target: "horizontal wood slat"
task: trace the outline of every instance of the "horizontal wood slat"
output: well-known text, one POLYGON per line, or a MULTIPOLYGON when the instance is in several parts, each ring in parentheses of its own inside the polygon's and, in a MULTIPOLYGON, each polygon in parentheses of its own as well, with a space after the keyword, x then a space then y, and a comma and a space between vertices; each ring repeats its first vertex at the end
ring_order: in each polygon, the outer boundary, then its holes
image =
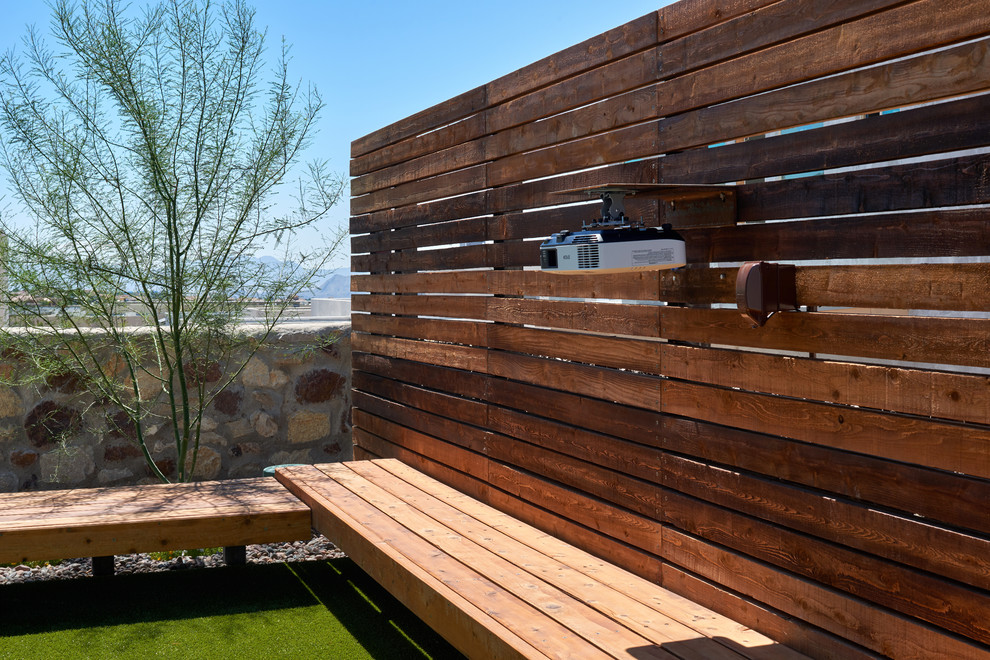
POLYGON ((989 607, 986 596, 953 581, 941 580, 923 571, 913 570, 813 538, 714 506, 671 490, 665 490, 663 508, 665 520, 688 533, 753 556, 761 560, 893 609, 922 619, 986 643, 990 638, 988 622, 977 614, 989 607))
MULTIPOLYGON (((440 294, 449 293, 594 299, 598 298, 637 301, 661 301, 699 305, 734 303, 737 268, 693 268, 676 271, 659 271, 576 277, 538 271, 450 271, 445 273, 353 275, 350 288, 355 292, 440 294)), ((990 311, 990 263, 962 263, 958 264, 910 264, 823 266, 796 266, 796 299, 802 306, 868 308, 901 310, 990 311)))
POLYGON ((883 316, 816 312, 782 313, 775 316, 764 327, 756 329, 735 310, 721 309, 705 310, 664 307, 661 312, 661 336, 671 340, 844 355, 854 354, 860 357, 982 367, 990 367, 990 319, 904 316, 883 316))
POLYGON ((663 539, 664 557, 675 564, 716 582, 729 589, 749 596, 828 631, 839 633, 848 639, 886 657, 936 657, 960 659, 978 657, 986 652, 984 647, 919 624, 911 618, 897 615, 835 592, 812 581, 776 570, 741 553, 735 553, 716 545, 700 542, 672 527, 665 527, 663 539))
POLYGON ((900 412, 922 416, 990 424, 990 378, 984 375, 958 374, 874 365, 736 351, 718 350, 664 344, 660 349, 663 374, 671 378, 703 382, 724 387, 855 406, 868 409, 900 412))
POLYGON ((787 41, 903 3, 905 0, 818 0, 811 2, 804 0, 786 0, 758 8, 734 19, 672 41, 664 47, 664 77, 675 77, 688 71, 733 58, 763 47, 787 41))
MULTIPOLYGON (((447 396, 465 397, 573 426, 712 461, 838 494, 846 498, 862 501, 944 522, 958 528, 971 528, 983 534, 990 534, 990 519, 985 514, 985 503, 990 495, 990 481, 845 452, 839 447, 807 444, 767 435, 708 424, 697 419, 673 417, 521 382, 495 379, 483 375, 377 356, 357 355, 355 379, 372 393, 392 398, 396 387, 377 384, 393 379, 403 382, 416 382, 452 407, 426 406, 421 393, 409 400, 432 413, 444 415, 454 408, 447 396), (363 372, 381 377, 369 382, 363 372)), ((480 424, 480 411, 471 415, 469 423, 480 424)))
POLYGON ((990 97, 986 95, 898 112, 891 115, 874 115, 859 120, 709 149, 697 149, 667 156, 662 161, 662 173, 674 173, 681 180, 722 182, 803 173, 982 147, 990 143, 990 135, 979 118, 990 113, 990 97))
POLYGON ((719 103, 890 59, 896 58, 985 35, 990 29, 990 17, 978 11, 966 0, 918 0, 819 32, 677 77, 665 83, 661 94, 664 99, 662 113, 668 115, 719 103), (931 21, 933 15, 939 15, 940 21, 931 21))

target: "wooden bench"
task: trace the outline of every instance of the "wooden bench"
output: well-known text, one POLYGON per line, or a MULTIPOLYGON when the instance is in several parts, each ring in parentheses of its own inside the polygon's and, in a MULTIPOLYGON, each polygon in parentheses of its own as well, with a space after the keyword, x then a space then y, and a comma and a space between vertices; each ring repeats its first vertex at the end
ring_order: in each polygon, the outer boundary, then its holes
POLYGON ((739 624, 544 533, 435 480, 394 459, 280 468, 275 477, 313 508, 314 525, 407 606, 467 656, 481 658, 548 657, 685 658, 725 659, 805 657, 739 624))
POLYGON ((228 563, 244 562, 244 545, 308 539, 311 534, 310 509, 270 477, 236 480, 53 491, 10 493, 0 495, 0 564, 82 557, 94 557, 94 574, 113 573, 113 555, 193 548, 224 547, 228 563))

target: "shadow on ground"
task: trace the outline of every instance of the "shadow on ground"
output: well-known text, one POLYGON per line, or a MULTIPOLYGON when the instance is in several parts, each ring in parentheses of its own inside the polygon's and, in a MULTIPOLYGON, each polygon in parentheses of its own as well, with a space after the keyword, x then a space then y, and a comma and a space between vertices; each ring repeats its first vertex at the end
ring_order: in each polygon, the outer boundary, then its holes
MULTIPOLYGON (((373 658, 461 658, 458 653, 347 558, 325 562, 305 562, 189 570, 7 585, 0 587, 1 620, 0 648, 17 638, 61 633, 76 636, 83 647, 92 637, 132 630, 131 638, 121 644, 138 647, 144 635, 152 645, 158 628, 175 628, 180 621, 207 636, 201 647, 219 642, 253 649, 252 628, 268 631, 262 645, 271 645, 271 628, 292 628, 298 612, 316 619, 297 631, 311 647, 323 647, 318 637, 325 634, 328 647, 341 634, 355 639, 346 643, 363 649, 373 658), (193 624, 199 620, 212 621, 208 624, 193 624)), ((293 630, 285 630, 286 644, 292 643, 293 630)))

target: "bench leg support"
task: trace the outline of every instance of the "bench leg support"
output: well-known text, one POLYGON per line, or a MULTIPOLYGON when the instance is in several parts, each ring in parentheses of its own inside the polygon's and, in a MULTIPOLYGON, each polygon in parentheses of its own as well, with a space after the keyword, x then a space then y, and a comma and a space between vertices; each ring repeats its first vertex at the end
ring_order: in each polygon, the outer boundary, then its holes
POLYGON ((94 577, 114 576, 115 570, 114 556, 109 556, 92 557, 92 568, 94 577))
POLYGON ((239 546, 229 546, 224 548, 223 555, 225 564, 229 566, 242 566, 246 564, 246 546, 241 545, 239 546))

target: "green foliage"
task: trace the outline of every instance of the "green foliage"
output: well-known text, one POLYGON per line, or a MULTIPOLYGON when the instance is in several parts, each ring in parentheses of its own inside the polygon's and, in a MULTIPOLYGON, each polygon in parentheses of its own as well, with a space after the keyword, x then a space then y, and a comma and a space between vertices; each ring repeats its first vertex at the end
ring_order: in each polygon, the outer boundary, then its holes
POLYGON ((17 358, 17 368, 4 377, 11 383, 45 380, 53 374, 72 374, 91 396, 126 413, 151 470, 165 481, 145 442, 146 425, 170 422, 179 481, 191 478, 204 409, 236 376, 295 299, 336 251, 344 234, 337 229, 323 245, 295 251, 294 233, 323 219, 342 194, 344 180, 318 161, 308 165, 293 186, 294 205, 285 212, 281 190, 299 167, 324 102, 315 90, 297 88, 288 81, 289 49, 283 43, 270 78, 263 34, 253 27, 253 11, 239 0, 218 6, 195 0, 169 0, 139 12, 111 0, 84 0, 78 6, 59 0, 53 3, 54 46, 49 47, 33 29, 25 39, 23 57, 11 52, 0 58, 0 162, 12 184, 19 213, 0 218, 5 241, 0 259, 7 281, 0 298, 18 327, 0 329, 0 349, 17 358), (250 337, 239 323, 249 302, 267 310, 259 329, 250 337), (253 257, 261 248, 280 249, 283 267, 274 268, 253 257), (147 328, 139 331, 127 325, 135 313, 147 328), (201 376, 207 367, 222 375, 215 381, 201 376))

